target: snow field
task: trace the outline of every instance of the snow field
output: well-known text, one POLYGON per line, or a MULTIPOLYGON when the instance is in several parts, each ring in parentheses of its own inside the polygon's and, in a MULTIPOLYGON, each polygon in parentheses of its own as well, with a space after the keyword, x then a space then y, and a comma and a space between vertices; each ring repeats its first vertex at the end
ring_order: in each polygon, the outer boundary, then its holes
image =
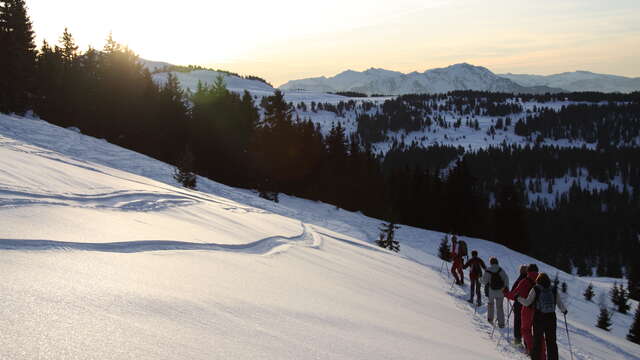
MULTIPOLYGON (((377 236, 380 221, 324 204, 282 195, 279 205, 259 198, 250 190, 234 189, 199 177, 199 193, 174 187, 170 166, 99 140, 37 120, 0 115, 0 271, 8 279, 0 283, 1 315, 0 358, 163 358, 396 359, 499 359, 526 358, 504 342, 497 348, 498 334, 491 339, 484 307, 477 312, 466 302, 468 288, 451 287, 447 274, 438 273, 442 263, 435 255, 443 234, 404 226, 396 234, 401 243, 401 257, 369 245, 377 236)), ((598 307, 581 299, 589 280, 558 272, 561 280, 568 282, 569 329, 576 359, 639 359, 640 347, 623 339, 633 316, 616 314, 611 334, 594 327, 598 307)), ((535 262, 553 277, 558 270, 491 242, 462 237, 484 257, 497 256, 513 282, 519 264, 535 262)), ((570 358, 562 319, 557 323, 561 358, 570 358)), ((609 290, 609 279, 594 281, 596 293, 609 290)))

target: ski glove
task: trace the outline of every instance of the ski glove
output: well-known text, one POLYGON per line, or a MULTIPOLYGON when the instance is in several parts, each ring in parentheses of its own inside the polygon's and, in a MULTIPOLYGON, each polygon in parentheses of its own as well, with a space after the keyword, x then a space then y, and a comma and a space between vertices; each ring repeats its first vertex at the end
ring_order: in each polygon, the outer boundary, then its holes
POLYGON ((566 316, 568 312, 568 310, 566 310, 562 313, 566 316))

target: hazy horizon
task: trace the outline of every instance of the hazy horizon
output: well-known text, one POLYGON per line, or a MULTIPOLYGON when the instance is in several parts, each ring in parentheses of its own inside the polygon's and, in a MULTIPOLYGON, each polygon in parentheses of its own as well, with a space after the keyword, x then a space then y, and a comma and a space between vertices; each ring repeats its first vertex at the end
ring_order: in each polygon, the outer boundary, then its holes
POLYGON ((498 74, 505 73, 546 75, 580 70, 631 77, 639 77, 637 64, 640 57, 640 2, 625 0, 604 3, 594 0, 543 1, 534 2, 500 0, 487 3, 475 0, 439 1, 399 0, 391 4, 357 0, 341 3, 336 0, 328 0, 311 6, 290 0, 280 1, 277 6, 262 2, 224 3, 203 3, 193 0, 186 0, 177 5, 173 2, 144 0, 134 1, 114 0, 108 3, 76 0, 26 0, 39 47, 43 39, 55 44, 66 26, 83 50, 89 45, 100 49, 110 31, 115 40, 129 46, 142 58, 182 65, 192 64, 259 76, 278 86, 290 80, 322 76, 330 77, 348 69, 360 71, 372 68, 381 68, 408 73, 465 62, 485 67, 498 74))

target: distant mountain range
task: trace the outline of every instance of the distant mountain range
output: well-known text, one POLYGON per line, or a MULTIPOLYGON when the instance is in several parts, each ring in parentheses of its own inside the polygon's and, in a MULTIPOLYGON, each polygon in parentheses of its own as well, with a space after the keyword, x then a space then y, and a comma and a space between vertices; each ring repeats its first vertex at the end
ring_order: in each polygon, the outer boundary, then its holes
POLYGON ((575 71, 545 76, 537 75, 501 74, 497 75, 511 80, 523 86, 546 86, 560 88, 569 91, 586 91, 609 92, 616 92, 627 93, 635 91, 640 91, 640 77, 632 78, 620 76, 593 73, 588 71, 575 71))
POLYGON ((538 93, 572 91, 629 92, 640 90, 640 78, 628 78, 619 76, 598 74, 582 71, 545 76, 535 75, 517 75, 513 74, 497 75, 486 68, 465 63, 461 63, 442 68, 431 69, 422 73, 414 72, 406 74, 399 72, 372 68, 362 72, 347 70, 333 77, 320 77, 288 81, 279 88, 286 91, 304 90, 315 92, 334 92, 351 91, 369 94, 397 95, 415 93, 441 93, 457 90, 471 90, 516 93, 538 93))
MULTIPOLYGON (((332 77, 317 77, 290 81, 279 87, 282 91, 292 93, 303 91, 313 93, 332 93, 349 91, 369 94, 396 95, 418 93, 444 93, 456 90, 471 90, 516 93, 529 93, 533 94, 584 91, 613 92, 627 93, 640 90, 640 78, 632 78, 581 71, 569 72, 547 76, 518 74, 495 74, 486 68, 465 63, 461 63, 442 68, 431 69, 422 73, 416 72, 405 74, 400 72, 373 68, 361 72, 348 70, 332 77)), ((192 71, 172 71, 185 89, 195 90, 199 81, 209 84, 213 82, 218 75, 223 75, 228 87, 235 91, 247 90, 262 95, 268 95, 275 89, 263 82, 209 70, 194 70, 192 71)), ((162 83, 168 74, 162 70, 171 67, 169 63, 141 59, 141 63, 154 73, 154 78, 162 83)))

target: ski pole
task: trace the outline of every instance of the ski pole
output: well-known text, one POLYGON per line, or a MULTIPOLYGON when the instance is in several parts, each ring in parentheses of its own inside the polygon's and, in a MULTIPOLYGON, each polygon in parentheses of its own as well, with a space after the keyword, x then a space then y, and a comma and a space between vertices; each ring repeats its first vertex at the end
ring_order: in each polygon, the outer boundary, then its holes
MULTIPOLYGON (((510 310, 507 319, 507 324, 509 324, 509 321, 511 313, 513 309, 513 303, 510 308, 510 310)), ((500 337, 498 342, 497 345, 498 346, 500 345, 502 338, 503 337, 500 337)), ((510 332, 508 331, 507 336, 510 336, 510 332)), ((509 330, 509 328, 507 329, 509 330)))
POLYGON ((564 315, 565 324, 565 328, 567 333, 567 337, 570 350, 571 358, 571 360, 573 360, 573 356, 571 343, 569 335, 568 326, 567 322, 566 313, 562 315, 564 315))
POLYGON ((510 316, 513 310, 515 303, 515 301, 512 305, 508 298, 507 300, 508 304, 511 304, 507 319, 507 341, 510 341, 510 316))
MULTIPOLYGON (((491 340, 495 331, 496 325, 496 321, 492 321, 493 325, 492 331, 490 336, 491 340)), ((491 306, 493 305, 488 305, 491 306)))

